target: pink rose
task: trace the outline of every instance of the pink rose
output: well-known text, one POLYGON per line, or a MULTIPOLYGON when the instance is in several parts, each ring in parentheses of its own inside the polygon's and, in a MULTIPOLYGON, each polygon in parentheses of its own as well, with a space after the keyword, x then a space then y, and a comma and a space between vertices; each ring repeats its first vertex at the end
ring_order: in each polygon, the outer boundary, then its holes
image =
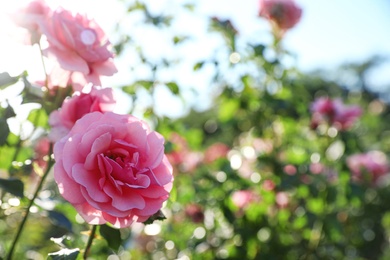
POLYGON ((150 130, 144 122, 130 115, 121 115, 110 112, 103 113, 95 112, 86 115, 77 121, 67 136, 54 144, 54 155, 56 162, 54 168, 54 178, 63 197, 73 205, 81 216, 90 224, 102 224, 109 222, 117 228, 129 227, 134 221, 143 222, 162 208, 163 202, 167 200, 172 187, 173 178, 172 167, 164 154, 164 138, 156 132, 150 130))
POLYGON ((107 88, 101 89, 93 87, 89 93, 85 93, 75 92, 71 98, 65 99, 62 105, 61 109, 52 112, 49 117, 49 123, 52 129, 48 137, 54 142, 59 141, 62 137, 66 136, 78 119, 91 112, 109 112, 113 111, 116 102, 113 96, 113 92, 111 88, 107 88))
POLYGON ((238 190, 240 191, 236 191, 233 193, 231 198, 234 205, 241 209, 245 208, 250 204, 258 200, 258 196, 252 191, 248 190, 238 190))
POLYGON ((362 112, 361 108, 355 105, 347 106, 339 99, 332 100, 326 97, 322 97, 317 99, 312 103, 311 107, 312 115, 312 119, 311 124, 314 129, 323 122, 327 122, 335 127, 340 130, 345 130, 351 127, 357 119, 361 116, 362 112))
POLYGON ((379 151, 371 151, 364 154, 356 154, 348 157, 346 162, 352 174, 352 178, 356 181, 368 180, 370 182, 375 183, 384 175, 389 173, 390 166, 385 154, 379 151))
POLYGON ((227 154, 228 153, 230 149, 226 144, 222 143, 215 143, 208 147, 204 154, 204 162, 207 163, 211 163, 221 158, 226 158, 227 154))
POLYGON ((29 37, 26 43, 31 44, 38 43, 41 35, 41 26, 49 16, 52 11, 46 3, 45 1, 41 0, 35 0, 30 2, 25 6, 21 8, 11 15, 11 20, 17 25, 24 28, 28 31, 29 37))
POLYGON ((288 206, 290 200, 288 194, 285 192, 277 192, 276 195, 276 203, 280 208, 284 208, 288 206))
POLYGON ((302 13, 302 9, 298 6, 296 4, 293 0, 260 0, 260 7, 259 16, 263 17, 271 21, 276 24, 278 28, 284 31, 293 27, 298 23, 301 17, 302 13))
POLYGON ((91 83, 101 86, 100 75, 110 76, 117 72, 117 70, 112 60, 114 55, 110 50, 111 45, 100 26, 93 20, 89 19, 85 16, 78 14, 73 15, 70 11, 60 8, 54 11, 50 19, 42 27, 42 32, 46 35, 49 45, 45 52, 47 55, 52 56, 57 59, 62 69, 72 72, 71 78, 73 82, 77 82, 82 86, 87 83, 91 83))

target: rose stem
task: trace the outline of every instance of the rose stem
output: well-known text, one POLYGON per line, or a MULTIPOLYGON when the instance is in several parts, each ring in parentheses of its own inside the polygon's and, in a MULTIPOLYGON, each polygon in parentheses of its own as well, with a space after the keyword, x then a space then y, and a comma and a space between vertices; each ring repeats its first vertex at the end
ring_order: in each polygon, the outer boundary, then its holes
POLYGON ((84 252, 83 259, 87 259, 87 257, 89 253, 93 240, 94 239, 97 227, 97 225, 92 225, 92 227, 89 237, 86 247, 84 252))
POLYGON ((11 260, 14 251, 17 243, 19 239, 30 212, 30 209, 34 203, 34 201, 38 195, 43 185, 44 181, 49 173, 53 163, 52 157, 51 156, 53 147, 52 143, 50 143, 49 154, 48 152, 49 157, 48 161, 47 168, 43 176, 42 176, 37 188, 36 189, 32 199, 31 199, 25 212, 24 218, 23 219, 20 225, 18 230, 8 254, 6 258, 7 260, 11 260))

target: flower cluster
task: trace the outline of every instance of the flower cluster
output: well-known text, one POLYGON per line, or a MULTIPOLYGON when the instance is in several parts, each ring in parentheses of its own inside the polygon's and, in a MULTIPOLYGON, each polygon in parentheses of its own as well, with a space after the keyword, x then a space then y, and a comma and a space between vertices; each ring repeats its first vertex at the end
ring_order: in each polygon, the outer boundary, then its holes
POLYGON ((339 130, 345 130, 349 129, 362 114, 361 108, 355 105, 348 106, 344 104, 340 99, 331 99, 326 97, 322 97, 317 99, 313 102, 311 106, 312 116, 312 128, 316 128, 322 123, 327 123, 332 126, 339 130))
POLYGON ((162 208, 162 204, 168 199, 173 180, 172 167, 164 153, 164 138, 158 133, 151 130, 145 122, 131 115, 120 115, 113 112, 116 103, 112 88, 101 88, 100 76, 112 76, 117 70, 112 59, 114 55, 111 51, 111 45, 102 29, 95 21, 77 13, 73 13, 60 7, 53 10, 42 0, 35 0, 20 10, 13 20, 28 32, 32 44, 39 44, 46 40, 46 48, 41 51, 55 65, 42 84, 55 95, 58 88, 73 87, 72 96, 65 99, 60 108, 51 112, 49 119, 51 130, 49 134, 50 141, 54 143, 54 178, 63 197, 73 205, 81 216, 90 224, 103 224, 108 222, 117 228, 128 227, 134 222, 145 222, 162 208))
POLYGON ((353 180, 361 182, 366 182, 375 184, 379 184, 381 178, 388 174, 390 170, 390 165, 385 154, 379 151, 369 151, 371 152, 356 154, 352 155, 347 158, 347 165, 351 171, 353 180))

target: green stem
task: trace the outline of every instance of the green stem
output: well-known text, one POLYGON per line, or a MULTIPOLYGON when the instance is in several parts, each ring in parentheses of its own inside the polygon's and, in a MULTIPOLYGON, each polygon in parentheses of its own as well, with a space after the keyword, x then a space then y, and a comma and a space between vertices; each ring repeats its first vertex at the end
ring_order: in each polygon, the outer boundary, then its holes
POLYGON ((43 69, 45 76, 45 85, 46 89, 50 88, 48 86, 49 81, 48 83, 49 78, 48 80, 48 75, 44 60, 44 57, 42 47, 40 43, 38 43, 39 48, 40 52, 40 55, 43 69))
POLYGON ((30 210, 42 187, 45 180, 49 173, 53 163, 53 161, 51 157, 53 145, 51 143, 50 145, 49 154, 49 158, 47 168, 39 183, 37 188, 36 189, 32 199, 31 199, 25 212, 24 218, 23 219, 20 225, 16 235, 12 243, 11 249, 10 249, 6 258, 7 260, 11 260, 17 243, 20 237, 28 217, 30 212, 30 210))
POLYGON ((87 259, 88 255, 92 245, 93 239, 94 239, 97 228, 97 225, 92 225, 92 227, 88 241, 84 252, 83 259, 87 259))

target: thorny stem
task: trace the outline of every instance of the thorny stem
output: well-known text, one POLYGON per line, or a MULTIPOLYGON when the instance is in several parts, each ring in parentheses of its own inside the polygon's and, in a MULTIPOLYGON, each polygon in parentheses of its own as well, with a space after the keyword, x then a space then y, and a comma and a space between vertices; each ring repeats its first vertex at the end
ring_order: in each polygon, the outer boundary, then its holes
POLYGON ((53 146, 54 145, 50 144, 48 164, 47 163, 47 168, 38 185, 33 196, 28 205, 27 209, 26 209, 24 217, 20 225, 16 235, 12 243, 11 249, 10 249, 6 258, 7 260, 11 260, 17 243, 19 239, 24 227, 30 212, 30 210, 32 206, 42 187, 45 180, 48 175, 53 164, 53 161, 51 157, 53 146))
POLYGON ((92 227, 89 237, 86 247, 84 252, 83 259, 87 259, 88 255, 92 245, 93 239, 94 239, 97 228, 97 225, 92 225, 92 227))

